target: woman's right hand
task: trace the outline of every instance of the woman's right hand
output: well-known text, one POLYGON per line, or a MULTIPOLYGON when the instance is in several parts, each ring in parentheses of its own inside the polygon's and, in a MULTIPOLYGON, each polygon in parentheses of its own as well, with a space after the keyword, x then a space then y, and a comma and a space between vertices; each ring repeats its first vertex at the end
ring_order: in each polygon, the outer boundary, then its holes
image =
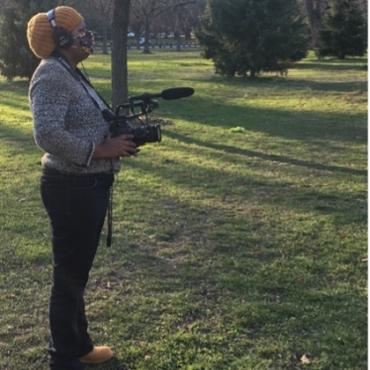
POLYGON ((94 159, 109 159, 133 155, 137 154, 139 151, 136 145, 133 141, 134 135, 121 135, 119 136, 105 139, 102 143, 96 146, 93 156, 94 159))

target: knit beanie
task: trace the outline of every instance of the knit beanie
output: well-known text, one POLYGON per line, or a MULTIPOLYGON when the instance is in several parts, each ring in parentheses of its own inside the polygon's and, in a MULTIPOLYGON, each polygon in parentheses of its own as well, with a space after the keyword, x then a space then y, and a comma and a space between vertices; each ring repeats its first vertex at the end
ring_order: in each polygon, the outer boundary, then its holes
MULTIPOLYGON (((39 58, 46 58, 51 55, 56 47, 56 44, 53 38, 52 26, 48 20, 47 13, 38 13, 31 18, 27 26, 27 37, 30 49, 39 58)), ((83 19, 81 15, 73 8, 66 6, 60 6, 55 8, 55 19, 57 27, 61 27, 70 32, 74 31, 76 27, 80 24, 83 19)))

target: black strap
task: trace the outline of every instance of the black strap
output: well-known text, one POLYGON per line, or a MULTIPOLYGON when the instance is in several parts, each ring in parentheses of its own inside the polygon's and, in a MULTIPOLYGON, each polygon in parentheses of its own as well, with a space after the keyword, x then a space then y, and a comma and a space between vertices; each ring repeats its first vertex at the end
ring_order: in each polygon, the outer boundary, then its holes
MULTIPOLYGON (((80 69, 76 68, 75 70, 80 77, 81 78, 94 90, 97 95, 106 106, 108 110, 109 110, 113 112, 112 108, 110 106, 97 90, 95 88, 90 81, 82 72, 80 69)), ((93 95, 92 97, 89 91, 88 91, 84 85, 83 86, 89 95, 95 102, 96 103, 95 97, 93 95)), ((102 110, 102 113, 106 112, 104 111, 106 110, 102 110)))
POLYGON ((106 243, 107 247, 110 247, 112 243, 113 225, 113 184, 110 188, 109 193, 109 197, 107 213, 107 224, 108 222, 107 229, 107 238, 106 243))
POLYGON ((55 57, 61 65, 71 74, 73 78, 79 82, 85 91, 89 96, 96 107, 100 110, 104 118, 104 113, 107 109, 111 111, 112 111, 112 109, 102 96, 101 96, 91 83, 78 68, 73 68, 67 60, 62 56, 58 53, 58 54, 53 53, 55 57), (101 109, 99 104, 94 95, 92 95, 83 82, 83 81, 87 83, 94 91, 96 94, 106 106, 106 109, 101 109))

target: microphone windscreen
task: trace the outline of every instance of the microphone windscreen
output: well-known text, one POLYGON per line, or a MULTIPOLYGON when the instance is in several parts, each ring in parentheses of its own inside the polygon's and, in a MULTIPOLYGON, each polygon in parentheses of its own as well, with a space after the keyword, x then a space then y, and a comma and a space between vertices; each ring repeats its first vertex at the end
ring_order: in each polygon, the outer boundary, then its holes
POLYGON ((167 100, 171 100, 178 99, 190 96, 194 94, 194 89, 189 87, 181 87, 177 88, 170 88, 162 91, 161 96, 163 99, 167 100))

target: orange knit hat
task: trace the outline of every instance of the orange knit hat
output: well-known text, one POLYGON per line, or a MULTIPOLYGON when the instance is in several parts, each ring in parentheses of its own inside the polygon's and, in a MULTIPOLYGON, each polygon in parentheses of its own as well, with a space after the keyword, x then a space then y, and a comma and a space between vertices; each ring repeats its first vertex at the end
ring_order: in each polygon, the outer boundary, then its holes
MULTIPOLYGON (((46 58, 52 54, 56 46, 52 34, 52 27, 48 20, 47 13, 38 13, 31 18, 27 26, 27 37, 30 48, 35 55, 39 58, 46 58)), ((55 19, 57 27, 61 27, 70 32, 74 31, 76 27, 80 24, 83 19, 81 15, 73 8, 66 6, 60 6, 55 8, 55 19)))

